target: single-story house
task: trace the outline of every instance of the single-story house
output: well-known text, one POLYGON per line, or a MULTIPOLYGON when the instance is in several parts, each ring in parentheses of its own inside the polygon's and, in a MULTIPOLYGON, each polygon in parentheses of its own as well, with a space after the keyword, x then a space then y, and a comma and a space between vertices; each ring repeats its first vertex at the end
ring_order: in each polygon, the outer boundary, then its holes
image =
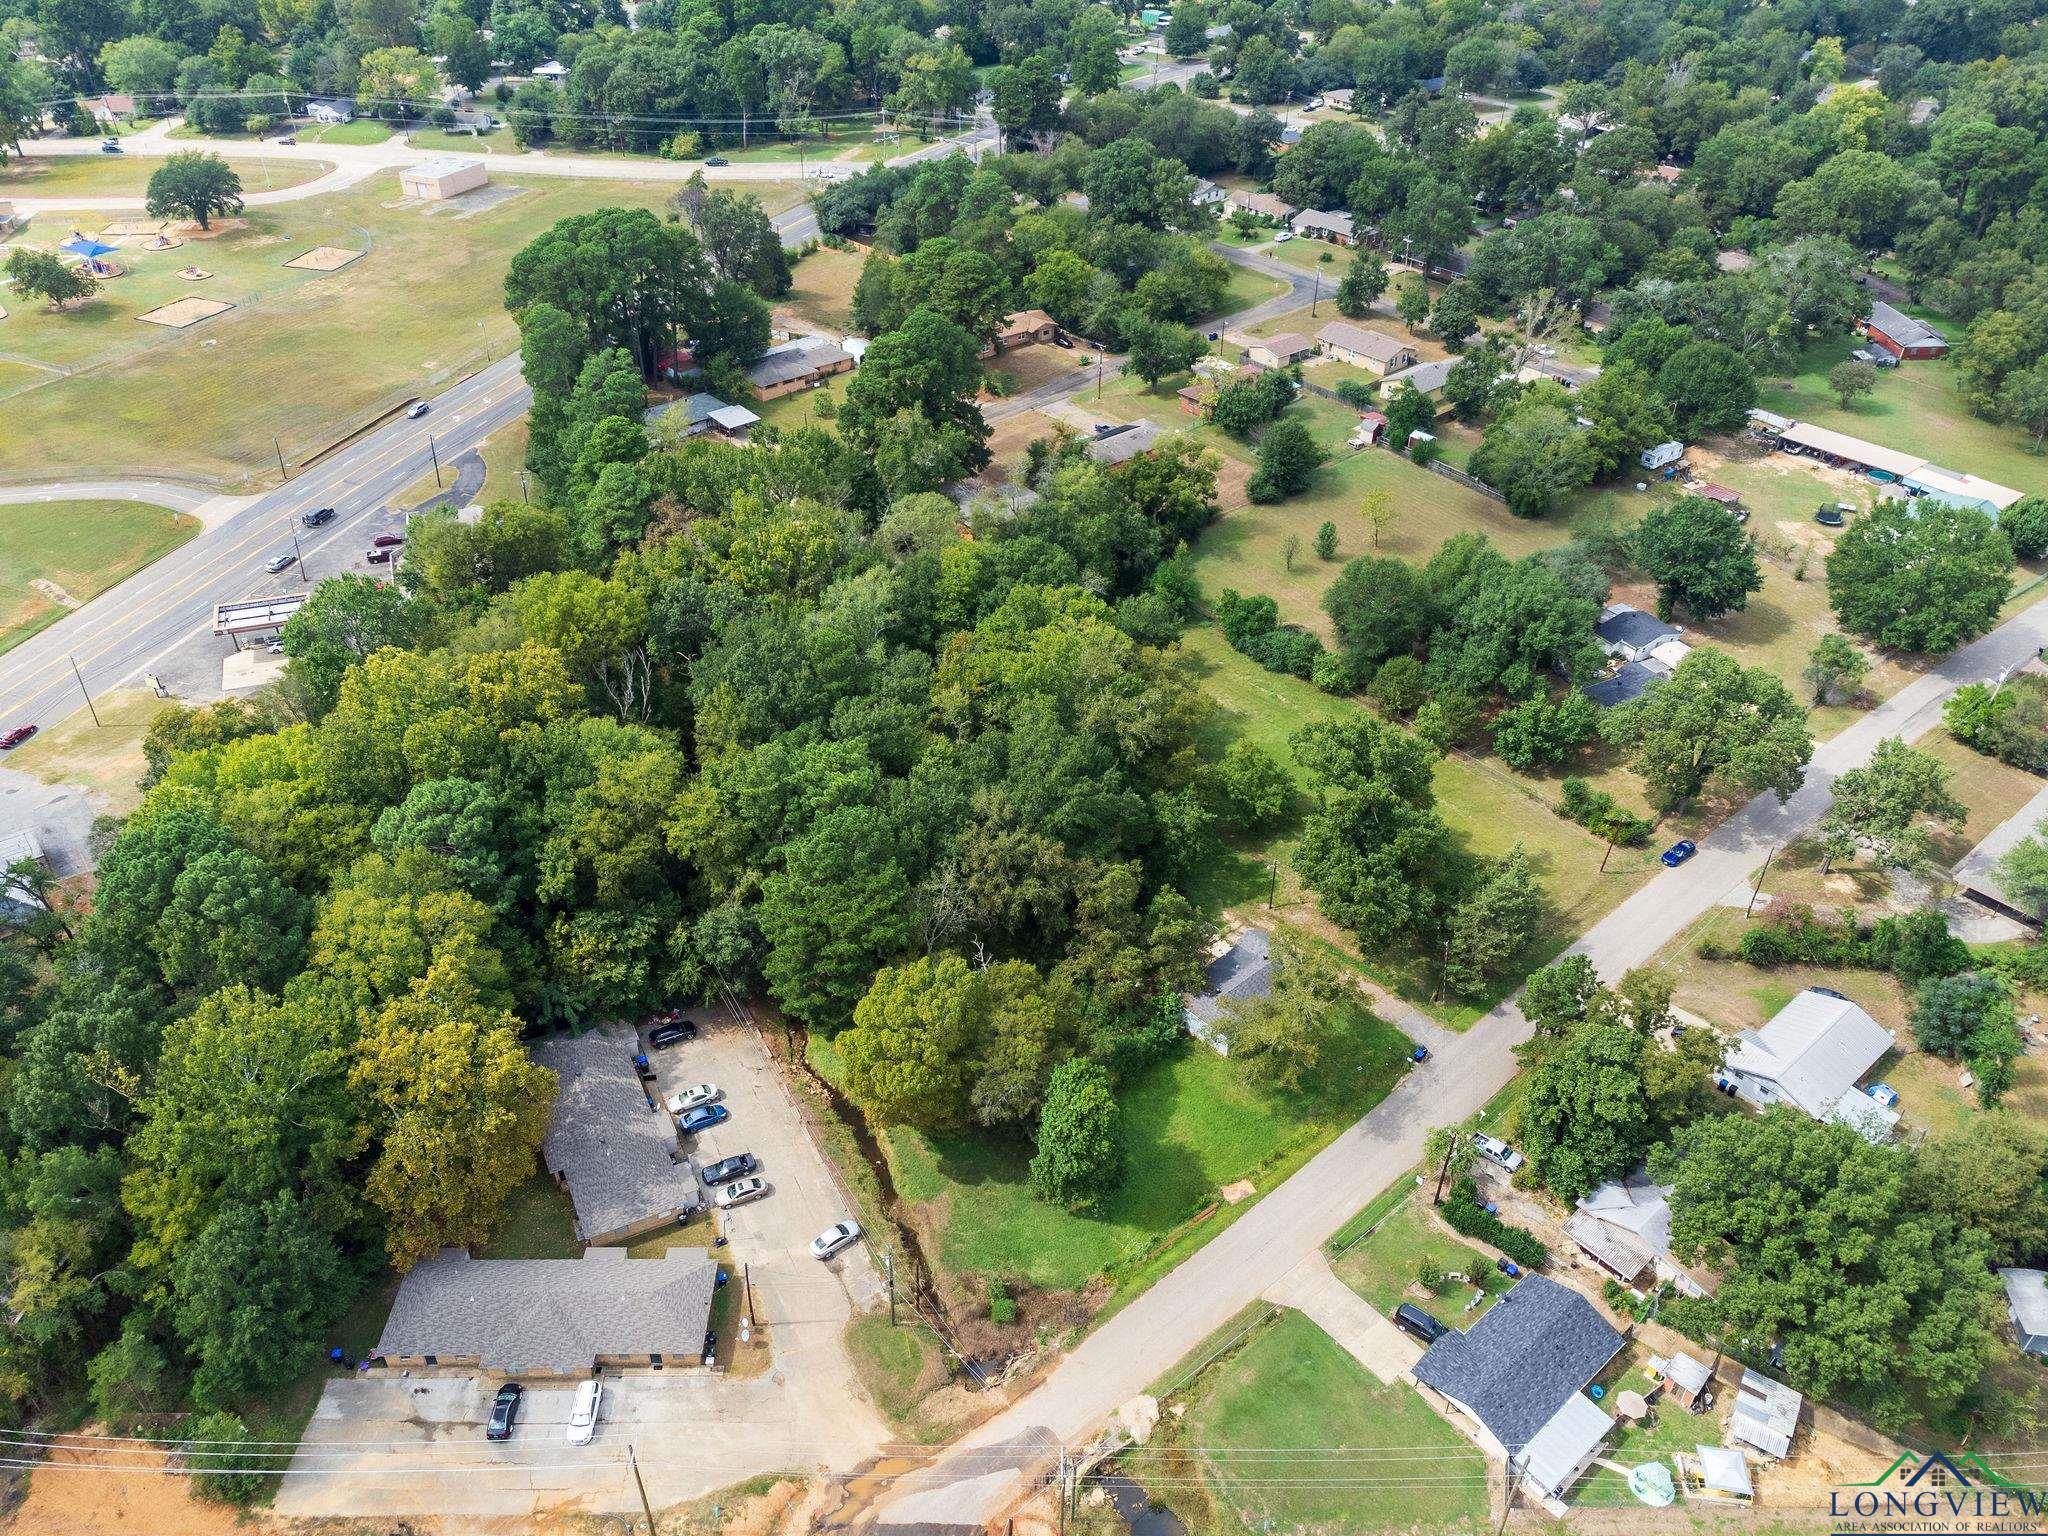
POLYGON ((1682 1351, 1673 1353, 1668 1359, 1652 1356, 1649 1368, 1664 1381, 1664 1394, 1689 1412, 1700 1412, 1706 1405, 1713 1378, 1709 1366, 1682 1351))
POLYGON ((1969 473, 1953 471, 1928 462, 1904 478, 1902 483, 1910 495, 1929 498, 1961 507, 1983 511, 1995 519, 2023 497, 2021 492, 1969 473))
POLYGON ((1640 661, 1648 657, 1661 645, 1682 636, 1682 629, 1626 603, 1609 603, 1603 609, 1593 632, 1607 658, 1625 662, 1640 661))
POLYGON ((1745 1368, 1727 1432, 1730 1443, 1747 1444, 1778 1460, 1788 1455, 1803 1408, 1803 1396, 1793 1388, 1745 1368))
POLYGON ((400 171, 400 191, 404 197, 427 200, 446 200, 486 186, 490 180, 487 167, 483 159, 452 156, 436 156, 400 171))
POLYGON ((1350 214, 1336 211, 1306 210, 1296 215, 1293 224, 1294 232, 1305 238, 1321 240, 1341 246, 1353 246, 1358 242, 1353 219, 1350 214))
POLYGON ((1007 351, 1035 344, 1051 344, 1059 333, 1059 326, 1049 314, 1039 309, 1030 309, 1009 314, 1004 319, 994 339, 997 351, 1007 351))
POLYGON ((2016 1342, 2023 1351, 2048 1358, 2048 1272, 2038 1269, 2007 1267, 1998 1271, 2005 1293, 2016 1342))
POLYGON ((1673 1461, 1688 1498, 1719 1502, 1745 1503, 1754 1500, 1754 1489, 1745 1457, 1733 1447, 1697 1445, 1693 1454, 1675 1453, 1673 1461))
POLYGON ((644 413, 644 421, 650 425, 658 421, 675 422, 683 437, 694 437, 710 432, 731 440, 744 441, 750 430, 761 418, 746 407, 729 404, 718 397, 705 392, 698 392, 682 400, 662 402, 649 407, 644 413))
POLYGON ((1895 1044, 1895 1036, 1852 1000, 1821 989, 1804 989, 1759 1030, 1743 1030, 1727 1052, 1716 1082, 1724 1091, 1762 1108, 1785 1102, 1817 1119, 1842 1121, 1864 1131, 1870 1122, 1859 1103, 1844 1104, 1845 1098, 1857 1099, 1895 1121, 1898 1116, 1857 1091, 1856 1083, 1895 1044))
POLYGON ((680 1157, 675 1122, 643 1085, 633 1062, 640 1045, 631 1029, 614 1027, 536 1044, 533 1056, 557 1074, 557 1096, 542 1148, 545 1168, 569 1193, 579 1240, 590 1246, 622 1245, 682 1221, 704 1203, 697 1179, 680 1157))
POLYGON ((1988 909, 2037 929, 2042 926, 2038 918, 2014 905, 2000 875, 2000 865, 2007 854, 2021 842, 2034 835, 2048 836, 2048 789, 2043 789, 2017 812, 1992 830, 1955 868, 1954 875, 1963 895, 1988 909))
POLYGON ((569 71, 567 67, 556 60, 550 59, 536 66, 531 73, 535 79, 559 82, 565 78, 569 71))
POLYGON ((744 370, 751 390, 757 400, 770 400, 821 384, 826 378, 852 370, 857 360, 836 343, 825 337, 807 335, 797 337, 772 347, 744 370))
POLYGON ((311 121, 327 125, 345 124, 353 120, 354 102, 343 98, 325 98, 308 101, 305 114, 311 121))
POLYGON ((1184 999, 1183 1018, 1188 1032, 1221 1054, 1228 1055, 1227 1018, 1234 1006, 1271 995, 1271 935, 1262 929, 1247 929, 1234 939, 1215 946, 1205 970, 1205 992, 1184 999))
POLYGON ((1645 179, 1655 180, 1668 185, 1674 185, 1683 174, 1682 168, 1676 165, 1660 162, 1649 167, 1642 174, 1645 179))
POLYGON ((1317 341, 1326 357, 1362 368, 1376 375, 1384 376, 1413 366, 1418 357, 1410 344, 1379 330, 1340 320, 1327 323, 1317 332, 1317 341))
POLYGON ((1288 227, 1298 209, 1273 194, 1254 191, 1232 191, 1226 196, 1225 205, 1229 211, 1241 210, 1272 220, 1283 228, 1288 227))
POLYGON ((1229 196, 1228 190, 1212 180, 1205 178, 1198 178, 1189 200, 1197 207, 1202 207, 1225 204, 1229 196))
POLYGON ((1455 356, 1442 359, 1420 362, 1385 377, 1378 388, 1382 399, 1390 399, 1404 383, 1410 385, 1420 393, 1433 398, 1440 395, 1452 370, 1461 359, 1455 356))
POLYGON ((1667 1282, 1686 1295, 1703 1296, 1709 1288, 1687 1271, 1671 1254, 1670 1188, 1652 1183, 1646 1171, 1640 1169, 1618 1181, 1608 1181, 1579 1199, 1565 1231, 1582 1252, 1599 1268, 1623 1285, 1633 1285, 1647 1273, 1654 1282, 1667 1282))
POLYGON ((586 1378, 600 1367, 694 1365, 701 1360, 719 1268, 700 1248, 675 1248, 659 1259, 634 1259, 622 1248, 594 1248, 575 1259, 477 1260, 461 1249, 448 1249, 414 1267, 401 1282, 372 1360, 388 1368, 469 1367, 497 1376, 586 1378))
POLYGON ((1096 462, 1112 466, 1121 464, 1150 451, 1157 443, 1163 431, 1157 424, 1149 421, 1111 425, 1099 428, 1086 447, 1087 456, 1096 462))
POLYGON ((1640 466, 1648 471, 1669 470, 1683 460, 1685 445, 1678 441, 1667 441, 1643 450, 1639 457, 1640 466))
POLYGON ((1355 92, 1354 88, 1342 87, 1323 92, 1323 99, 1326 105, 1335 110, 1353 113, 1355 109, 1355 92))
POLYGON ((1205 418, 1215 394, 1215 387, 1207 382, 1190 384, 1177 390, 1176 397, 1179 408, 1183 413, 1199 418, 1205 418))
POLYGON ((108 125, 134 117, 136 110, 136 101, 132 95, 123 93, 107 93, 96 97, 83 99, 79 104, 87 108, 97 123, 108 125))
POLYGON ((1245 351, 1248 359, 1267 368, 1283 368, 1307 358, 1315 353, 1315 343, 1299 333, 1286 332, 1267 338, 1253 338, 1246 342, 1245 351))
POLYGON ((1949 348, 1946 338, 1934 328, 1886 303, 1880 301, 1873 304, 1871 313, 1860 322, 1860 328, 1867 338, 1897 359, 1922 359, 1943 356, 1949 348))
POLYGON ((1541 1275, 1528 1275, 1465 1332, 1448 1331, 1426 1350, 1412 1370, 1415 1381, 1439 1394, 1476 1426, 1482 1447, 1508 1461, 1512 1471, 1549 1504, 1557 1504, 1587 1469, 1613 1422, 1583 1391, 1621 1350, 1624 1339, 1584 1296, 1541 1275))

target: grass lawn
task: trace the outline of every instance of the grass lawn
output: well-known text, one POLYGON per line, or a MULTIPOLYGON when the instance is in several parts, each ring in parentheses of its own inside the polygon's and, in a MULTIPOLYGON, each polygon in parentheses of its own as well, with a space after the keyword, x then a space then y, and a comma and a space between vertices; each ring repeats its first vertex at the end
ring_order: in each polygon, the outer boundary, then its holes
POLYGON ((501 127, 478 133, 462 130, 446 130, 434 128, 415 129, 409 136, 409 142, 413 148, 424 151, 463 154, 522 153, 510 129, 501 127))
POLYGON ((358 146, 381 144, 390 139, 395 131, 390 125, 370 119, 359 118, 340 124, 314 125, 298 130, 296 135, 302 143, 323 143, 358 146))
MULTIPOLYGON (((1241 1067, 1190 1040, 1119 1088, 1128 1177, 1099 1214, 1084 1217, 1036 1200, 1027 1188, 1028 1146, 978 1138, 937 1139, 900 1126, 882 1137, 899 1195, 925 1233, 933 1260, 956 1280, 991 1274, 1042 1289, 1072 1290, 1104 1274, 1121 1280, 1155 1248, 1218 1198, 1221 1187, 1303 1159, 1382 1098, 1407 1068, 1408 1041, 1398 1031, 1361 1011, 1337 1023, 1331 1057, 1311 1090, 1287 1095, 1252 1084, 1241 1067)), ((828 1043, 813 1035, 810 1059, 829 1078, 840 1070, 828 1043)))
MULTIPOLYGON (((1542 786, 1491 761, 1455 754, 1440 761, 1435 778, 1439 812, 1465 848, 1478 857, 1499 857, 1519 841, 1529 856, 1550 907, 1529 950, 1510 970, 1518 972, 1539 966, 1626 896, 1656 866, 1650 848, 1616 850, 1604 873, 1599 869, 1605 844, 1551 811, 1542 786)), ((1230 648, 1214 628, 1202 627, 1186 633, 1181 646, 1209 695, 1221 705, 1224 740, 1249 739, 1292 768, 1287 738, 1304 723, 1338 717, 1362 706, 1330 696, 1296 679, 1266 671, 1230 648)), ((1311 897, 1292 872, 1293 839, 1284 835, 1266 844, 1235 846, 1205 872, 1190 893, 1210 911, 1265 900, 1276 865, 1278 905, 1286 918, 1350 948, 1340 931, 1313 918, 1311 897)), ((1367 971, 1450 1027, 1463 1027, 1482 1014, 1490 999, 1458 1004, 1435 1000, 1418 960, 1399 956, 1368 960, 1367 971)))
POLYGON ((201 528, 197 518, 163 508, 124 501, 63 501, 0 506, 0 651, 9 648, 60 618, 71 605, 86 602, 195 536, 201 528))
MULTIPOLYGON (((156 157, 102 155, 14 158, 0 165, 0 197, 38 198, 140 196, 163 160, 156 157)), ((228 163, 240 179, 245 193, 279 190, 315 179, 333 169, 327 162, 229 158, 228 163)), ((43 215, 41 235, 50 235, 51 216, 43 215)))
POLYGON ((1954 368, 1945 360, 1910 361, 1895 369, 1881 370, 1876 390, 1845 412, 1825 386, 1826 373, 1860 344, 1851 338, 1811 344, 1799 356, 1796 373, 1789 378, 1761 380, 1760 407, 1863 438, 1898 451, 1920 455, 1944 466, 1976 474, 2027 493, 2048 493, 2048 460, 2034 455, 2022 431, 1984 421, 1967 410, 1958 391, 1954 368))
MULTIPOLYGON (((381 177, 337 195, 251 212, 241 225, 165 253, 124 252, 132 271, 77 310, 15 309, 0 325, 0 355, 43 368, 11 390, 0 413, 0 481, 144 473, 237 487, 271 464, 273 434, 290 460, 302 460, 409 396, 431 394, 513 349, 517 334, 501 302, 503 276, 514 253, 561 217, 610 205, 661 207, 672 188, 652 184, 506 176, 499 184, 519 191, 505 202, 458 218, 394 204, 394 182, 381 177), (182 331, 137 323, 137 314, 186 295, 224 299, 236 307, 182 331), (367 252, 349 266, 327 274, 285 268, 284 261, 322 244, 367 252), (197 284, 178 279, 177 270, 198 261, 215 275, 197 284)), ((791 204, 801 189, 769 185, 759 189, 771 213, 791 204)))
POLYGON ((846 1350, 865 1389, 893 1428, 920 1443, 934 1443, 947 1437, 950 1425, 932 1420, 922 1409, 923 1400, 950 1379, 940 1346, 928 1326, 911 1319, 906 1309, 904 1323, 892 1325, 886 1312, 859 1316, 850 1321, 845 1334, 846 1350))
POLYGON ((584 1248, 575 1235, 569 1197, 544 1170, 538 1168, 507 1197, 490 1241, 475 1251, 475 1257, 486 1259, 534 1259, 578 1257, 584 1248))
POLYGON ((521 495, 520 473, 523 468, 528 447, 529 431, 526 418, 522 417, 496 431, 479 450, 486 466, 486 477, 478 495, 479 504, 517 498, 521 495))
POLYGON ((98 724, 83 706, 8 754, 6 765, 52 784, 78 784, 94 791, 110 815, 125 815, 140 802, 139 782, 147 767, 141 744, 150 722, 174 704, 142 688, 113 690, 95 697, 98 724))
POLYGON ((765 402, 749 398, 738 402, 757 412, 763 424, 787 428, 829 425, 818 413, 818 404, 821 399, 830 401, 834 409, 843 402, 853 375, 845 373, 830 377, 817 387, 801 390, 765 402))
POLYGON ((1287 291, 1287 285, 1280 279, 1253 269, 1232 264, 1224 293, 1224 299, 1213 318, 1236 313, 1279 296, 1287 291))
MULTIPOLYGON (((1719 1412, 1693 1415, 1669 1398, 1654 1401, 1648 1422, 1633 1425, 1616 1415, 1615 1426, 1599 1455, 1629 1469, 1658 1460, 1676 1477, 1675 1454, 1693 1454, 1699 1444, 1722 1444, 1724 1435, 1719 1412)), ((1597 1379, 1607 1388, 1606 1405, 1611 1405, 1620 1392, 1634 1391, 1648 1398, 1656 1385, 1646 1369, 1650 1351, 1641 1345, 1629 1345, 1597 1379)), ((1635 1505, 1624 1475, 1596 1464, 1569 1495, 1570 1503, 1595 1506, 1635 1505)))
POLYGON ((1480 1452, 1404 1383, 1382 1384, 1301 1313, 1282 1311, 1198 1376, 1183 1395, 1187 1412, 1179 1422, 1161 1418, 1166 1443, 1124 1459, 1123 1467, 1142 1484, 1148 1471, 1158 1479, 1151 1495, 1176 1511, 1190 1530, 1219 1533, 1428 1531, 1472 1528, 1486 1516, 1489 1467, 1480 1452), (1230 1454, 1287 1447, 1297 1457, 1280 1464, 1230 1454), (1428 1482, 1418 1480, 1416 1466, 1429 1467, 1428 1482))
POLYGON ((821 135, 799 139, 755 139, 744 148, 734 145, 721 146, 712 151, 734 164, 775 163, 805 161, 867 162, 909 150, 921 142, 906 134, 903 141, 893 145, 877 142, 871 125, 864 122, 830 129, 821 135))
POLYGON ((1403 1196, 1370 1237, 1331 1260, 1333 1269, 1340 1279, 1382 1314, 1389 1316, 1402 1301, 1412 1301, 1453 1327, 1467 1328, 1507 1290, 1510 1283, 1483 1254, 1459 1241, 1431 1219, 1428 1205, 1433 1182, 1426 1179, 1423 1186, 1399 1185, 1403 1196), (1471 1282, 1442 1280, 1424 1290, 1418 1279, 1425 1266, 1441 1273, 1463 1273, 1471 1282), (1480 1304, 1466 1308, 1476 1288, 1484 1293, 1480 1304))
POLYGON ((853 294, 865 261, 861 253, 820 246, 794 265, 792 290, 779 305, 817 324, 842 331, 851 329, 853 294))

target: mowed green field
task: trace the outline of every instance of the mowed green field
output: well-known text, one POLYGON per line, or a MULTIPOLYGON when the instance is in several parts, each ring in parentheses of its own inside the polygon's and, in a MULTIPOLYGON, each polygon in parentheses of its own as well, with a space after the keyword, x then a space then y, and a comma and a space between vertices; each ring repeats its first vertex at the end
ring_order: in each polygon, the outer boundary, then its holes
POLYGON ((196 517, 132 502, 94 500, 0 505, 0 650, 8 649, 61 617, 68 609, 58 591, 79 604, 91 599, 188 540, 201 530, 196 517))
MULTIPOLYGON (((0 198, 30 198, 142 196, 153 173, 165 163, 161 157, 131 155, 13 157, 0 166, 0 198)), ((332 167, 328 162, 230 158, 228 163, 240 179, 244 193, 274 191, 300 185, 327 173, 332 167)), ((46 217, 38 236, 44 236, 63 219, 46 217)), ((101 221, 120 215, 91 215, 101 221)), ((68 236, 68 224, 60 233, 68 236)))
MULTIPOLYGON (((1043 1289, 1077 1290, 1097 1277, 1134 1264, 1232 1184, 1293 1157, 1305 1157, 1382 1098, 1409 1067, 1407 1038, 1361 1010, 1333 1025, 1334 1044, 1313 1088, 1294 1094, 1278 1093, 1249 1082, 1242 1067, 1190 1039, 1118 1089, 1128 1177, 1097 1215, 1082 1216, 1033 1198, 1028 1183, 1029 1144, 981 1137, 936 1138, 899 1126, 883 1134, 898 1194, 936 1243, 935 1261, 957 1279, 990 1274, 1043 1289)), ((828 1043, 812 1036, 811 1062, 830 1078, 841 1071, 828 1043)))
POLYGON ((1143 1484, 1151 1473, 1153 1497, 1175 1510, 1189 1529, 1217 1533, 1315 1532, 1319 1533, 1476 1531, 1485 1528, 1491 1467, 1481 1453, 1407 1383, 1382 1384, 1300 1312, 1285 1310, 1201 1375, 1186 1394, 1186 1412, 1166 1444, 1125 1456, 1118 1465, 1143 1484))
MULTIPOLYGON (((0 399, 0 482, 140 472, 235 487, 274 469, 273 435, 288 460, 303 460, 410 396, 434 393, 515 348, 517 334, 502 302, 502 281, 514 253, 560 218, 608 206, 661 207, 673 188, 657 184, 541 178, 500 181, 515 196, 467 214, 397 206, 396 177, 379 176, 345 193, 251 212, 243 225, 163 253, 123 252, 131 271, 75 311, 16 305, 0 324, 0 361, 41 365, 0 399), (222 299, 236 307, 180 331, 142 323, 137 315, 184 296, 222 299), (325 274, 287 268, 283 263, 323 244, 366 253, 343 269, 325 274), (192 263, 214 276, 190 283, 175 274, 192 263)), ((790 205, 800 189, 771 183, 752 189, 772 213, 790 205)), ((59 216, 34 220, 27 241, 42 241, 69 228, 59 216)), ((84 227, 98 229, 116 216, 98 215, 84 227)))
POLYGON ((1789 378, 1761 380, 1760 407, 1840 431, 2029 493, 2048 493, 2048 459, 2032 454, 2030 441, 2019 429, 1992 424, 1970 413, 1959 396, 1954 368, 1944 359, 1909 361, 1895 369, 1881 370, 1875 391, 1844 411, 1826 386, 1827 371, 1850 355, 1860 341, 1845 339, 1810 345, 1800 355, 1797 372, 1789 378))

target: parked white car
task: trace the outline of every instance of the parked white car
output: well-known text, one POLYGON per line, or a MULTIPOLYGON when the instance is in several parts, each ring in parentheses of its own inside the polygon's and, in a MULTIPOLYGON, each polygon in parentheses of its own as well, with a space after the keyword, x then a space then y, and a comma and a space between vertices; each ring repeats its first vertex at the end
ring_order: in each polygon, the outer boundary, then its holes
POLYGON ((1476 1134, 1473 1139, 1476 1151, 1483 1157, 1512 1173, 1523 1165, 1525 1160, 1522 1154, 1500 1139, 1484 1134, 1476 1134))
POLYGON ((861 1229, 857 1221, 847 1219, 834 1224, 813 1240, 809 1249, 815 1258, 822 1260, 829 1258, 857 1241, 861 1235, 861 1229))
POLYGON ((765 1180, 759 1177, 745 1177, 718 1188, 713 1196, 714 1204, 721 1209, 729 1209, 763 1197, 769 1190, 765 1180))
POLYGON ((602 1409, 604 1393, 601 1384, 593 1380, 587 1380, 579 1384, 566 1431, 567 1442, 572 1445, 587 1445, 592 1441, 602 1409))
POLYGON ((711 1103, 719 1097, 719 1090, 715 1085, 699 1084, 679 1091, 666 1099, 666 1106, 671 1113, 680 1116, 688 1111, 711 1103))

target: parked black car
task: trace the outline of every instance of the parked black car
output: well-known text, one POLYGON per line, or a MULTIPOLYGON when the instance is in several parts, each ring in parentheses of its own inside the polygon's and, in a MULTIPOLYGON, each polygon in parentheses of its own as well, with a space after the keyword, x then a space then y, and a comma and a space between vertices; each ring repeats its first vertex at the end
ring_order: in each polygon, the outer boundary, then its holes
POLYGON ((754 1173, 759 1165, 752 1154, 743 1152, 723 1159, 704 1167, 701 1171, 701 1177, 706 1184, 713 1186, 721 1185, 754 1173))
POLYGON ((487 1429, 487 1439, 491 1441, 503 1441, 511 1438, 524 1390, 518 1382, 506 1382, 496 1393, 487 1429))
POLYGON ((1449 1331, 1447 1326, 1430 1314, 1411 1304, 1403 1302, 1397 1306, 1393 1319, 1396 1326, 1426 1344, 1432 1344, 1449 1331))
POLYGON ((686 1020, 676 1022, 662 1023, 651 1030, 648 1037, 650 1046, 657 1048, 693 1041, 699 1033, 697 1026, 692 1022, 686 1020))

